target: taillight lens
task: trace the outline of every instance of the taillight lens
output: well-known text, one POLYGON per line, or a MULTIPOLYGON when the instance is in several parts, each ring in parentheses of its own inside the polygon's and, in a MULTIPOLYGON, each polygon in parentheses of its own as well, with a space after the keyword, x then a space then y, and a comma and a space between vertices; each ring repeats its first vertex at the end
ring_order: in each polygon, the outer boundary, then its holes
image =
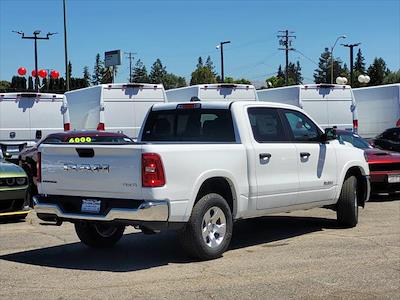
POLYGON ((71 129, 71 124, 69 123, 65 123, 64 126, 64 131, 70 131, 71 129))
POLYGON ((97 130, 101 130, 104 131, 105 129, 105 124, 103 123, 99 123, 97 127, 97 130))
POLYGON ((165 178, 163 166, 161 158, 158 154, 154 153, 143 153, 142 156, 142 187, 161 187, 165 185, 165 178))
POLYGON ((354 120, 353 121, 353 125, 354 129, 357 129, 358 127, 358 120, 356 119, 354 120))
POLYGON ((36 172, 37 182, 41 182, 41 152, 38 152, 37 155, 36 172))

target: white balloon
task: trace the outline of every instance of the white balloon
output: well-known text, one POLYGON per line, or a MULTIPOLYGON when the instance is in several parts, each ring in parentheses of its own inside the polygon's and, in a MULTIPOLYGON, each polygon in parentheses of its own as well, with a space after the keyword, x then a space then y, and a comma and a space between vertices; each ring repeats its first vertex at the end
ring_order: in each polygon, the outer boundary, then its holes
POLYGON ((364 75, 360 75, 358 76, 358 80, 360 83, 364 83, 365 77, 364 75))
POLYGON ((370 77, 367 75, 364 76, 364 81, 365 83, 369 83, 370 81, 370 77))
POLYGON ((346 77, 342 77, 342 84, 347 84, 348 81, 346 77))
POLYGON ((336 79, 336 83, 340 85, 341 83, 342 85, 342 77, 337 77, 336 79))

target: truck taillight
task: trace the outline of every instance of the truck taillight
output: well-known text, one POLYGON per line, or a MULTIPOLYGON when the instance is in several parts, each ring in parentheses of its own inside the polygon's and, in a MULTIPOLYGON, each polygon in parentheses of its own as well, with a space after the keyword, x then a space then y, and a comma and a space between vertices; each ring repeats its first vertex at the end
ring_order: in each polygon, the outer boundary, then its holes
POLYGON ((37 155, 36 172, 37 182, 41 182, 41 152, 38 152, 37 155))
POLYGON ((165 179, 163 166, 161 158, 158 154, 154 153, 142 153, 142 187, 161 187, 165 185, 165 179))
POLYGON ((396 123, 396 127, 400 127, 400 118, 396 123))
POLYGON ((105 124, 103 123, 98 123, 97 130, 100 130, 104 131, 105 129, 105 124))
POLYGON ((64 126, 64 131, 70 131, 71 129, 71 124, 69 123, 65 123, 64 126))
POLYGON ((358 120, 353 120, 353 127, 356 131, 358 128, 358 120))

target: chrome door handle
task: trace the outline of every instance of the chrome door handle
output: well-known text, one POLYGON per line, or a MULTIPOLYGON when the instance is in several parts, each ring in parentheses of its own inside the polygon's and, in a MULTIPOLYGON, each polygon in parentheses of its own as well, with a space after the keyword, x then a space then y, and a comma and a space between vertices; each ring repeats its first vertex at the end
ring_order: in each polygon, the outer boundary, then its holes
POLYGON ((259 156, 260 159, 263 160, 268 160, 270 159, 272 155, 269 153, 260 153, 259 156))

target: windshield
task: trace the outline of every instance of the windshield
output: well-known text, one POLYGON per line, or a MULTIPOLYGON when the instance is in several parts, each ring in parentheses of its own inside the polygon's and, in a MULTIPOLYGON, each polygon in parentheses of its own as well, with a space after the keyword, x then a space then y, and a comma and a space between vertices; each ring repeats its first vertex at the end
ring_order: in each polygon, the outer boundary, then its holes
POLYGON ((349 133, 350 134, 344 133, 346 134, 339 133, 338 135, 338 139, 341 141, 349 142, 350 143, 355 147, 359 148, 360 149, 368 149, 373 147, 366 141, 366 140, 355 134, 349 133))

